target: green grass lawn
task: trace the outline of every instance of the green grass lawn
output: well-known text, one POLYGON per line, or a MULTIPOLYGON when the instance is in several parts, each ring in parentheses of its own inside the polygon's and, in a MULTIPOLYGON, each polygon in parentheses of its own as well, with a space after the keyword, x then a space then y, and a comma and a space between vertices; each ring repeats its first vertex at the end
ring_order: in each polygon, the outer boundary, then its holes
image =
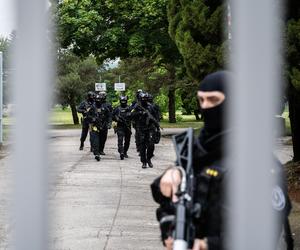
MULTIPOLYGON (((67 109, 63 110, 60 108, 54 108, 51 113, 50 116, 50 123, 51 127, 58 128, 79 128, 82 126, 78 125, 74 125, 70 108, 65 108, 67 109)), ((193 115, 180 115, 179 117, 179 121, 176 123, 168 123, 167 118, 167 114, 166 116, 165 114, 164 119, 161 123, 161 127, 164 128, 185 128, 187 127, 200 128, 203 126, 203 122, 201 122, 195 121, 195 116, 193 115)), ((78 117, 81 117, 80 113, 78 117)))
MULTIPOLYGON (((63 129, 68 128, 79 128, 82 126, 73 124, 72 116, 70 108, 62 109, 60 107, 56 107, 51 111, 49 118, 49 125, 53 128, 63 129)), ((203 122, 196 121, 194 115, 183 115, 179 112, 176 112, 177 119, 177 123, 169 123, 167 119, 168 119, 168 114, 164 114, 164 118, 161 122, 161 128, 184 128, 191 127, 197 129, 201 128, 203 126, 203 122)), ((3 121, 4 127, 4 135, 7 139, 8 132, 8 128, 13 122, 12 118, 4 117, 3 121)), ((285 134, 290 136, 291 132, 290 127, 290 122, 288 118, 288 111, 283 112, 283 116, 285 119, 286 130, 285 134)), ((78 117, 81 117, 80 113, 78 117)))

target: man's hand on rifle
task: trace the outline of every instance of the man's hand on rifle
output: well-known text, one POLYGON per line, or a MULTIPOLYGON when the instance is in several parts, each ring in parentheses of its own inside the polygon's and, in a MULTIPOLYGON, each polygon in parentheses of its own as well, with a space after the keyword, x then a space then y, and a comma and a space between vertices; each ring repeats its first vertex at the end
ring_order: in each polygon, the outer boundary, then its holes
POLYGON ((173 238, 169 236, 168 238, 164 240, 164 245, 165 243, 166 250, 173 250, 173 245, 174 239, 173 238))
POLYGON ((178 201, 178 197, 176 195, 177 192, 180 184, 181 182, 181 175, 180 171, 176 168, 170 168, 164 173, 160 181, 160 190, 162 194, 166 197, 172 198, 173 203, 174 202, 178 201))
POLYGON ((208 250, 208 248, 207 241, 204 239, 196 239, 194 240, 193 249, 191 250, 208 250))

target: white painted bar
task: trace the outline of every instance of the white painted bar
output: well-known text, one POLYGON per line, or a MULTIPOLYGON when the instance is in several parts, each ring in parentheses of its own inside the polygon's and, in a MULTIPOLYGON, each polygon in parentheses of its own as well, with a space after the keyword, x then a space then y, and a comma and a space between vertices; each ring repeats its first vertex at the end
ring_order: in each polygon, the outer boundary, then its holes
POLYGON ((47 14, 48 0, 16 0, 17 26, 17 38, 13 65, 15 69, 13 78, 14 88, 14 96, 16 123, 13 138, 14 143, 13 150, 14 183, 13 210, 14 232, 13 249, 32 250, 43 250, 47 249, 47 198, 48 176, 47 178, 48 165, 47 154, 48 144, 46 132, 48 120, 48 112, 50 92, 49 84, 51 68, 50 59, 50 47, 47 38, 50 34, 47 30, 48 25, 47 14))
POLYGON ((4 144, 3 143, 3 52, 0 51, 0 145, 4 144))
POLYGON ((274 250, 272 243, 273 232, 276 219, 271 212, 271 180, 272 154, 275 124, 274 115, 280 82, 280 25, 278 25, 279 12, 275 5, 277 1, 269 0, 233 0, 230 2, 232 13, 232 27, 231 68, 234 73, 231 89, 233 98, 230 109, 229 119, 230 127, 234 127, 233 134, 229 141, 230 161, 226 167, 231 168, 230 175, 231 179, 229 190, 229 197, 231 204, 229 223, 230 229, 230 236, 228 242, 228 249, 237 250, 274 250))

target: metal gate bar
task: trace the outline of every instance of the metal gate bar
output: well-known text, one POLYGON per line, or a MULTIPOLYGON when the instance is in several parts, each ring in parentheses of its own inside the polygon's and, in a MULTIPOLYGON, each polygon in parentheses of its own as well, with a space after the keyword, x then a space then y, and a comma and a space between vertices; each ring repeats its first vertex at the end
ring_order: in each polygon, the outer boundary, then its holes
POLYGON ((234 129, 228 144, 231 157, 227 167, 231 169, 230 174, 231 179, 228 194, 232 208, 228 222, 230 227, 229 249, 242 250, 252 249, 261 250, 275 250, 272 241, 276 220, 272 213, 271 206, 271 197, 272 189, 271 170, 274 165, 272 161, 272 152, 274 140, 275 122, 274 115, 278 100, 280 81, 280 65, 281 61, 280 52, 280 44, 279 5, 279 1, 267 0, 234 0, 230 1, 232 13, 232 43, 231 68, 234 73, 234 78, 231 83, 232 101, 229 114, 229 126, 234 129))

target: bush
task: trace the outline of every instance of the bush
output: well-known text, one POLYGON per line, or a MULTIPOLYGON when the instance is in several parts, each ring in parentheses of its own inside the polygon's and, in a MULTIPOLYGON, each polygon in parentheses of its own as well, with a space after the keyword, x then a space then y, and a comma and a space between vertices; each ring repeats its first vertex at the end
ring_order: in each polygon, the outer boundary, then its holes
POLYGON ((176 117, 176 121, 179 122, 183 121, 183 116, 181 114, 177 114, 176 117))

